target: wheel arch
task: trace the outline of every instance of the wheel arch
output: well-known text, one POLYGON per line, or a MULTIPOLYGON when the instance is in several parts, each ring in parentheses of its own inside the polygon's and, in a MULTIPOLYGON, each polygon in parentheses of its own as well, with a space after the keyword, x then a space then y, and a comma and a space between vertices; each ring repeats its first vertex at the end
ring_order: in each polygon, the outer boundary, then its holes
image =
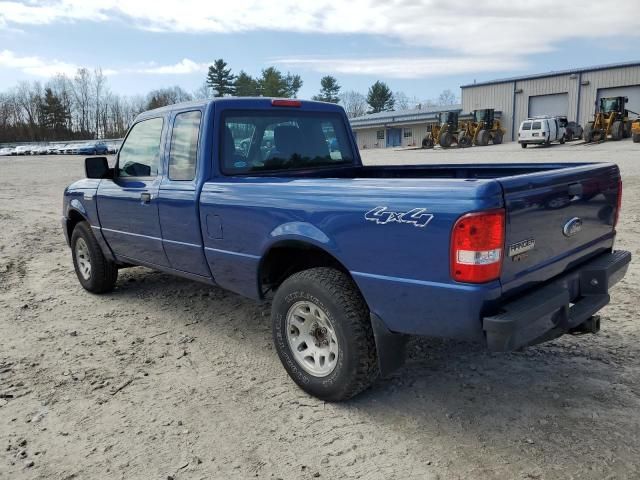
POLYGON ((356 283, 344 263, 340 260, 323 245, 319 245, 317 241, 309 238, 282 238, 270 245, 261 258, 258 267, 258 288, 261 299, 270 290, 275 291, 284 280, 295 273, 311 268, 320 267, 330 267, 341 271, 349 276, 359 290, 356 283))

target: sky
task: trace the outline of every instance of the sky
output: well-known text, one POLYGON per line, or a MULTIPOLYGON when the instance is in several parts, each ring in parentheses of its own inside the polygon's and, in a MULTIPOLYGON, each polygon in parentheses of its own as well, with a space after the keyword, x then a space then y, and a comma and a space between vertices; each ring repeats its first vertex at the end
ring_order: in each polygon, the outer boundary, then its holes
POLYGON ((459 95, 459 85, 498 78, 619 62, 640 61, 640 0, 617 0, 614 5, 606 1, 560 2, 556 0, 493 0, 489 2, 454 0, 441 1, 423 0, 238 0, 180 1, 142 0, 54 0, 0 1, 0 90, 6 90, 22 80, 46 80, 57 72, 72 75, 78 67, 102 68, 114 93, 142 95, 155 88, 176 85, 193 92, 203 84, 209 63, 222 57, 237 74, 241 69, 254 76, 270 65, 302 76, 304 84, 298 96, 307 99, 318 92, 321 76, 334 75, 343 89, 364 92, 377 80, 385 81, 392 89, 420 99, 434 99, 446 88, 459 95))

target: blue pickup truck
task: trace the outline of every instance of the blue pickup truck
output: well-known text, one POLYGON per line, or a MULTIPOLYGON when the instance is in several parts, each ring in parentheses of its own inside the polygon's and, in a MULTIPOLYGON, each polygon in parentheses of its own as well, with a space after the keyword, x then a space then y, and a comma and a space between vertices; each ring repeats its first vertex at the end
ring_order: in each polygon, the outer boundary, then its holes
POLYGON ((632 255, 613 249, 622 191, 619 169, 612 163, 534 164, 475 164, 403 166, 363 166, 345 112, 337 105, 299 100, 222 98, 161 108, 140 114, 129 130, 112 168, 104 156, 85 159, 86 176, 65 189, 62 222, 80 284, 91 293, 104 293, 114 289, 119 269, 139 265, 224 288, 255 300, 271 302, 273 337, 278 355, 291 378, 306 392, 331 402, 348 399, 403 364, 407 337, 418 335, 482 342, 492 351, 510 351, 572 333, 597 333, 601 323, 596 313, 610 301, 609 289, 625 275, 632 255))

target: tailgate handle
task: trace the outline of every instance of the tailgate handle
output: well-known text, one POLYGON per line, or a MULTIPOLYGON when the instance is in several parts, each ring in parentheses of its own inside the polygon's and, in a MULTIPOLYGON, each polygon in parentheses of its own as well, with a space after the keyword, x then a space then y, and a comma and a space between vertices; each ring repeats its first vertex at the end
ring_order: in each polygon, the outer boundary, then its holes
POLYGON ((575 184, 570 184, 568 187, 568 191, 569 195, 576 196, 581 196, 583 192, 583 188, 582 184, 578 183, 573 183, 575 184))

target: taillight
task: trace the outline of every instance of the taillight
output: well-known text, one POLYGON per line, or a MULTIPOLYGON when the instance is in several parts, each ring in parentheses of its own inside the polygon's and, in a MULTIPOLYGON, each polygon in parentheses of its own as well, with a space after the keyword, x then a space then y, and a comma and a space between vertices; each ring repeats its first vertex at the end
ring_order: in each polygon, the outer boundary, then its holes
POLYGON ((616 209, 614 217, 614 222, 613 224, 614 230, 617 225, 621 208, 622 196, 622 180, 620 179, 619 178, 618 185, 617 202, 616 209))
POLYGON ((505 235, 505 213, 504 209, 466 214, 458 219, 453 228, 451 242, 450 262, 452 278, 458 282, 475 283, 488 282, 499 278, 502 264, 505 235))
POLYGON ((271 106, 284 107, 301 107, 302 103, 300 100, 290 99, 272 99, 271 104, 273 105, 271 106))

